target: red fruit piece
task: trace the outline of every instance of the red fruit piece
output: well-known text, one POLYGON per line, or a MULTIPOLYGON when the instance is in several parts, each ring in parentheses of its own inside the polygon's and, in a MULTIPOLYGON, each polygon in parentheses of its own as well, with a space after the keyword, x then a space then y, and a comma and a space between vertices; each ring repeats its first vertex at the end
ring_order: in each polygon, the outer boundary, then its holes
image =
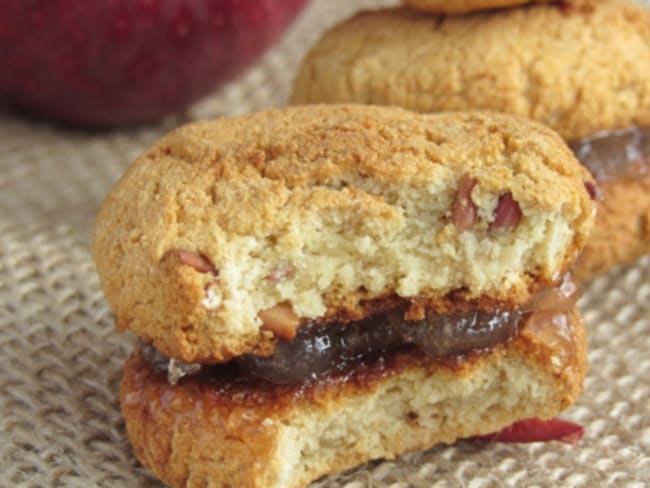
POLYGON ((46 0, 10 1, 0 2, 0 97, 36 113, 70 122, 103 125, 151 120, 183 108, 242 70, 277 39, 307 0, 46 0))
POLYGON ((543 420, 534 418, 516 422, 496 433, 479 436, 474 436, 469 439, 474 440, 492 442, 525 443, 550 441, 555 440, 571 444, 577 443, 584 436, 584 428, 580 425, 559 419, 543 420))
POLYGON ((518 225, 522 216, 522 212, 518 203, 513 197, 511 193, 506 193, 500 197, 495 213, 495 218, 490 227, 491 230, 498 229, 504 229, 511 230, 515 229, 518 225))

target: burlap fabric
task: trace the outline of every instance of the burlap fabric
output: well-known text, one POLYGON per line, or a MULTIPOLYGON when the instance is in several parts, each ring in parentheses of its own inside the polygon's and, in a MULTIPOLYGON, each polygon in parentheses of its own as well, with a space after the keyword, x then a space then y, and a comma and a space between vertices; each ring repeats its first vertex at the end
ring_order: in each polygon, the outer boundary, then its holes
MULTIPOLYGON (((133 337, 114 333, 112 319, 101 293, 89 249, 94 216, 105 193, 129 163, 145 147, 183 119, 242 113, 285 102, 299 58, 325 27, 361 7, 380 4, 372 1, 316 0, 280 44, 247 73, 181 117, 173 117, 157 125, 105 132, 88 132, 62 128, 0 111, 0 487, 105 487, 160 486, 136 461, 126 438, 118 406, 118 386, 122 364, 132 348, 133 337)), ((620 270, 591 283, 581 304, 590 334, 590 371, 581 400, 563 416, 586 425, 586 436, 576 447, 553 442, 524 445, 493 444, 481 446, 467 441, 407 456, 395 461, 372 463, 354 471, 317 482, 316 487, 404 487, 609 486, 640 488, 650 484, 650 258, 620 270)))

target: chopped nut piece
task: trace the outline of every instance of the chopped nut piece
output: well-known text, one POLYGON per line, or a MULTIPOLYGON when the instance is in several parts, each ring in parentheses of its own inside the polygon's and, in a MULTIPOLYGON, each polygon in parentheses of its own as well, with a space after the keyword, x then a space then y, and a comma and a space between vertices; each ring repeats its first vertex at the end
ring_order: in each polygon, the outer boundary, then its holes
POLYGON ((258 317, 262 320, 263 324, 262 329, 271 331, 276 336, 282 339, 291 340, 296 336, 296 330, 299 323, 299 319, 292 309, 291 305, 285 303, 281 303, 273 307, 259 312, 258 317))
POLYGON ((192 251, 181 250, 170 251, 176 253, 182 263, 193 268, 200 273, 211 273, 218 276, 218 271, 210 261, 204 256, 192 251))
POLYGON ((514 230, 518 225, 522 216, 522 212, 517 201, 514 200, 511 193, 506 193, 500 197, 495 213, 495 218, 490 227, 490 230, 501 229, 514 230))
POLYGON ((426 311, 425 307, 421 304, 415 303, 411 303, 404 315, 404 319, 408 321, 419 321, 425 319, 426 315, 426 311))
POLYGON ((478 180, 467 175, 463 175, 460 180, 452 206, 452 220, 455 226, 460 230, 471 230, 477 222, 477 205, 472 201, 471 192, 478 180))

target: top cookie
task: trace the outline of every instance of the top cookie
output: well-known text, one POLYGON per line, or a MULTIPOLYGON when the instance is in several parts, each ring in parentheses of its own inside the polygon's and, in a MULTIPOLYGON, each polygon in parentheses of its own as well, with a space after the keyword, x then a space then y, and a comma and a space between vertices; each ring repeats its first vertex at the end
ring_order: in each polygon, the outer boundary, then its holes
POLYGON ((607 129, 623 128, 631 125, 650 126, 650 12, 642 7, 614 0, 600 0, 579 8, 563 9, 555 5, 539 5, 490 13, 449 17, 430 15, 407 9, 390 9, 362 13, 330 30, 308 54, 296 80, 292 100, 295 104, 353 102, 400 106, 422 112, 464 110, 468 107, 506 112, 525 116, 549 125, 570 141, 607 129))
POLYGON ((97 219, 93 248, 101 283, 120 328, 134 331, 168 356, 187 361, 222 361, 247 352, 270 353, 281 331, 266 322, 293 320, 300 324, 335 317, 342 320, 363 318, 371 301, 391 299, 444 310, 464 306, 513 306, 524 302, 533 288, 557 280, 582 248, 592 224, 593 206, 584 184, 591 178, 557 134, 541 125, 520 118, 493 114, 417 114, 397 108, 361 106, 306 106, 191 124, 173 131, 136 160, 106 198, 97 219))
POLYGON ((504 8, 531 3, 548 3, 555 0, 450 0, 401 0, 404 4, 412 8, 432 13, 453 14, 460 14, 500 8, 504 8))

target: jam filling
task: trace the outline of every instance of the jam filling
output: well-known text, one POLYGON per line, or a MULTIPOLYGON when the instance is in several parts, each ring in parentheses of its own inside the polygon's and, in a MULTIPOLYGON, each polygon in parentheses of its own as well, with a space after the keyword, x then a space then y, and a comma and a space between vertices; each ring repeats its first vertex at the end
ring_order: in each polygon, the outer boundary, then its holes
POLYGON ((267 381, 274 384, 294 384, 307 382, 324 376, 347 372, 359 365, 369 364, 397 351, 416 348, 432 358, 444 358, 458 356, 471 351, 487 350, 516 336, 525 324, 544 324, 555 328, 554 322, 572 310, 580 294, 580 287, 567 275, 559 285, 537 292, 525 306, 514 310, 472 311, 442 315, 427 309, 422 320, 406 320, 404 309, 396 309, 367 317, 359 321, 345 324, 336 322, 301 327, 293 340, 279 340, 273 354, 267 356, 243 355, 223 365, 205 365, 184 362, 168 358, 148 344, 141 345, 144 358, 157 368, 167 372, 169 382, 174 384, 183 376, 200 373, 206 375, 221 375, 227 370, 243 380, 247 378, 267 381))
POLYGON ((579 161, 589 170, 596 180, 603 181, 619 178, 638 178, 647 175, 650 170, 650 128, 643 128, 635 126, 619 130, 600 132, 568 144, 579 161))
POLYGON ((424 319, 416 321, 404 320, 404 310, 394 310, 348 324, 332 323, 320 326, 301 328, 293 341, 280 341, 273 354, 267 357, 244 355, 234 360, 246 374, 279 384, 297 383, 323 375, 347 371, 357 364, 394 351, 406 344, 413 344, 433 358, 437 358, 461 354, 468 351, 488 348, 499 342, 504 342, 516 334, 523 312, 519 310, 486 312, 475 311, 461 314, 439 315, 428 310, 424 319))

